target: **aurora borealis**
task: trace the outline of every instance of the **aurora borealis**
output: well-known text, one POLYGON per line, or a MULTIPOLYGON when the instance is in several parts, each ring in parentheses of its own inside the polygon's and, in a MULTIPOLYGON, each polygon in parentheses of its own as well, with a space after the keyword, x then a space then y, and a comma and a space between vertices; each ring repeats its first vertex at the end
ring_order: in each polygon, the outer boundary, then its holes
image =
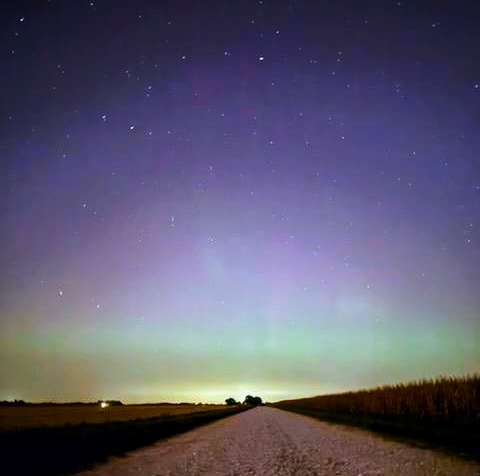
POLYGON ((480 371, 480 76, 478 6, 472 1, 272 1, 89 1, 43 0, 35 2, 13 2, 1 16, 2 60, 0 115, 0 255, 0 399, 68 401, 118 399, 128 402, 177 401, 216 402, 252 394, 271 401, 448 374, 480 371))

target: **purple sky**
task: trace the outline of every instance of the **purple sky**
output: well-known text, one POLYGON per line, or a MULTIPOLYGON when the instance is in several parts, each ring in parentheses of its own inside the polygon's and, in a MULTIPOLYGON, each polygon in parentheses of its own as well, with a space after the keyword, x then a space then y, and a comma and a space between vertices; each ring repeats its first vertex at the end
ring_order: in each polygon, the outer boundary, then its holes
POLYGON ((252 392, 270 400, 323 393, 446 374, 480 371, 480 77, 478 7, 474 1, 189 1, 38 1, 5 6, 1 17, 0 132, 0 358, 0 399, 69 400, 112 398, 127 401, 218 401, 252 392))

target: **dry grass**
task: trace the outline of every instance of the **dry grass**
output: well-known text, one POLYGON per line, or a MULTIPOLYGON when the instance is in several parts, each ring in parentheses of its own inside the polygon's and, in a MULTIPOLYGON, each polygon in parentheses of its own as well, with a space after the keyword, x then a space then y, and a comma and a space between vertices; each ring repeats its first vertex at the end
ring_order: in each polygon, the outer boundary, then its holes
POLYGON ((132 405, 112 406, 102 409, 96 405, 34 405, 12 406, 0 406, 0 431, 6 431, 29 428, 44 427, 60 427, 68 425, 76 425, 84 423, 105 423, 162 417, 168 415, 175 415, 195 413, 226 408, 224 405, 160 405, 132 405))
POLYGON ((463 377, 442 377, 435 379, 417 381, 404 384, 388 385, 366 390, 279 402, 278 407, 291 407, 302 408, 319 411, 334 412, 359 416, 384 418, 388 419, 414 421, 425 423, 437 423, 445 425, 477 427, 480 422, 480 373, 463 377))
POLYGON ((90 468, 93 463, 104 461, 109 455, 119 455, 136 448, 152 444, 162 438, 168 437, 237 413, 248 410, 250 406, 237 406, 155 405, 112 407, 103 412, 96 406, 77 405, 45 406, 34 406, 1 408, 14 420, 10 420, 11 431, 0 431, 0 449, 2 469, 6 469, 6 474, 21 476, 43 475, 58 476, 90 468), (91 423, 79 424, 86 420, 94 421, 91 423), (27 421, 30 415, 33 421, 27 421))

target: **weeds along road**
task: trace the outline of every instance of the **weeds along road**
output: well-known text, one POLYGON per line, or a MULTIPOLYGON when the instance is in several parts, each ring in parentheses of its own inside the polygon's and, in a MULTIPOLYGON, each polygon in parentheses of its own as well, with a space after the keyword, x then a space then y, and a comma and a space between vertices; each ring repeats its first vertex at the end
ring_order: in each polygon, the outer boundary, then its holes
POLYGON ((276 476, 294 475, 299 476, 314 475, 377 476, 473 476, 480 475, 480 465, 438 452, 412 447, 408 445, 384 439, 365 431, 322 422, 303 416, 267 407, 259 407, 159 442, 152 446, 131 452, 125 457, 115 458, 93 470, 79 473, 83 476, 121 476, 140 475, 144 476, 185 475, 245 476, 249 475, 276 476))

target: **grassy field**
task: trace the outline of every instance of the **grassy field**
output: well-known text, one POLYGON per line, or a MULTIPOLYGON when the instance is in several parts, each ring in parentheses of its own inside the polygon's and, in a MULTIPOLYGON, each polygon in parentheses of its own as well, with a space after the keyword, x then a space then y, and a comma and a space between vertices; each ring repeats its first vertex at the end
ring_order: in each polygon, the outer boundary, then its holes
POLYGON ((84 423, 104 423, 161 417, 171 415, 187 414, 225 408, 225 405, 174 405, 170 404, 148 405, 126 405, 110 406, 103 409, 98 405, 66 404, 62 405, 40 405, 31 404, 15 406, 0 406, 0 431, 40 427, 59 427, 69 425, 78 425, 84 423))
POLYGON ((234 414, 251 408, 246 406, 155 405, 109 407, 101 411, 98 406, 82 405, 61 405, 57 406, 26 405, 1 407, 4 425, 0 435, 0 457, 2 473, 19 475, 52 476, 71 473, 105 460, 109 455, 117 455, 153 443, 158 440, 234 414))
POLYGON ((393 435, 415 439, 464 452, 477 457, 480 453, 480 374, 462 377, 443 377, 436 379, 418 381, 402 384, 383 386, 371 389, 278 402, 273 405, 278 408, 305 414, 325 420, 358 426, 393 435))

